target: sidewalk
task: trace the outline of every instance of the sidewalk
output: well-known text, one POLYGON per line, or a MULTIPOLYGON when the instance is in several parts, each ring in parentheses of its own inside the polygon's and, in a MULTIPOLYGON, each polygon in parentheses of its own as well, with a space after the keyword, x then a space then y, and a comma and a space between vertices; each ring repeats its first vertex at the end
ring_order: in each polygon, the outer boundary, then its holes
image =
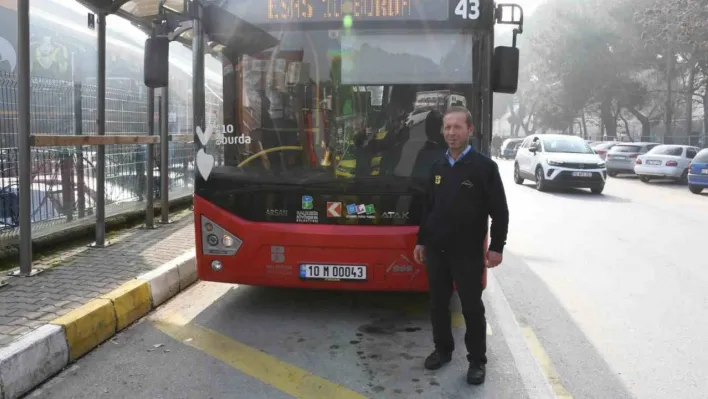
POLYGON ((32 278, 13 278, 8 281, 10 286, 0 289, 0 348, 4 347, 28 333, 106 293, 146 272, 150 271, 178 257, 194 245, 193 214, 190 210, 170 215, 175 223, 152 230, 133 228, 108 239, 114 245, 101 249, 93 249, 86 247, 72 248, 36 263, 35 267, 45 268, 44 272, 32 278))

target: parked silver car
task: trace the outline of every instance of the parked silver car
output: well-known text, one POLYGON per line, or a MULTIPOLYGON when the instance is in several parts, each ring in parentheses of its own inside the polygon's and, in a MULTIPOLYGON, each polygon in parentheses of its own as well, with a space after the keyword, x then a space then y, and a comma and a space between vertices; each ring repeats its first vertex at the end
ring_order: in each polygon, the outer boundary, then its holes
POLYGON ((635 172, 643 182, 648 182, 654 178, 669 178, 681 183, 686 184, 688 179, 689 169, 689 165, 701 148, 683 145, 658 145, 647 153, 638 157, 634 167, 635 172))
POLYGON ((643 142, 633 142, 631 143, 619 143, 612 147, 608 152, 605 158, 608 175, 615 178, 620 173, 634 174, 634 168, 636 160, 639 156, 645 154, 652 149, 661 143, 643 142))
POLYGON ((592 148, 599 157, 604 161, 609 150, 615 146, 620 143, 613 141, 610 142, 605 142, 597 143, 593 145, 591 145, 592 148))

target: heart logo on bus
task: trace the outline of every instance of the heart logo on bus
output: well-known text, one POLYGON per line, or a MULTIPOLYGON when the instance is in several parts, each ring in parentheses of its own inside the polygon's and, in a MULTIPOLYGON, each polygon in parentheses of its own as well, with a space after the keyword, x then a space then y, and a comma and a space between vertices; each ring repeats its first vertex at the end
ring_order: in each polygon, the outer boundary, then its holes
POLYGON ((214 156, 205 153, 204 149, 200 149, 196 156, 196 164, 197 168, 204 180, 207 180, 214 165, 214 156))
POLYGON ((204 132, 201 127, 197 125, 196 132, 196 133, 199 139, 203 146, 207 145, 211 136, 213 132, 213 128, 212 126, 208 126, 204 132))

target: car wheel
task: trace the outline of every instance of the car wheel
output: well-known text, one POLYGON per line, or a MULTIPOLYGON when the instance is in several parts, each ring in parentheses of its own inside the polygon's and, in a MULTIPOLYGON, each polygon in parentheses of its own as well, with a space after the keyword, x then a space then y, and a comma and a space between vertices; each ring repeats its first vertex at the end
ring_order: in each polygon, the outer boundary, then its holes
POLYGON ((514 171, 514 180, 516 184, 523 184, 524 180, 524 179, 520 174, 519 165, 517 164, 515 164, 514 171))
POLYGON ((704 188, 692 185, 689 185, 689 189, 692 193, 697 194, 701 194, 701 193, 703 189, 704 188))
POLYGON ((640 176, 640 180, 645 183, 648 183, 651 179, 650 177, 646 176, 640 176))
POLYGON ((543 169, 539 166, 536 170, 535 172, 536 188, 538 191, 546 191, 547 187, 543 173, 543 169))
POLYGON ((594 194, 602 194, 603 191, 605 186, 603 184, 602 186, 594 187, 591 188, 591 192, 594 194))
POLYGON ((618 174, 618 172, 614 171, 608 171, 608 175, 611 177, 616 177, 618 174))
POLYGON ((688 182, 688 169, 685 169, 679 179, 678 178, 677 183, 682 184, 687 184, 688 182))

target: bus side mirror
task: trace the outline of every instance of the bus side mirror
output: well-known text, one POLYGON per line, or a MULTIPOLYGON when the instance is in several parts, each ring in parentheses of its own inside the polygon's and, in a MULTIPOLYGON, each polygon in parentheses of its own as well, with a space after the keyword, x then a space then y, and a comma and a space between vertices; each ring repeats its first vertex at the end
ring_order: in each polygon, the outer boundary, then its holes
POLYGON ((169 70, 169 38, 165 36, 160 36, 152 38, 148 38, 145 43, 144 52, 144 82, 147 87, 152 88, 160 88, 168 86, 169 70))
POLYGON ((492 63, 492 87, 494 92, 512 94, 516 93, 518 87, 519 69, 519 49, 516 47, 499 46, 495 48, 492 63))

